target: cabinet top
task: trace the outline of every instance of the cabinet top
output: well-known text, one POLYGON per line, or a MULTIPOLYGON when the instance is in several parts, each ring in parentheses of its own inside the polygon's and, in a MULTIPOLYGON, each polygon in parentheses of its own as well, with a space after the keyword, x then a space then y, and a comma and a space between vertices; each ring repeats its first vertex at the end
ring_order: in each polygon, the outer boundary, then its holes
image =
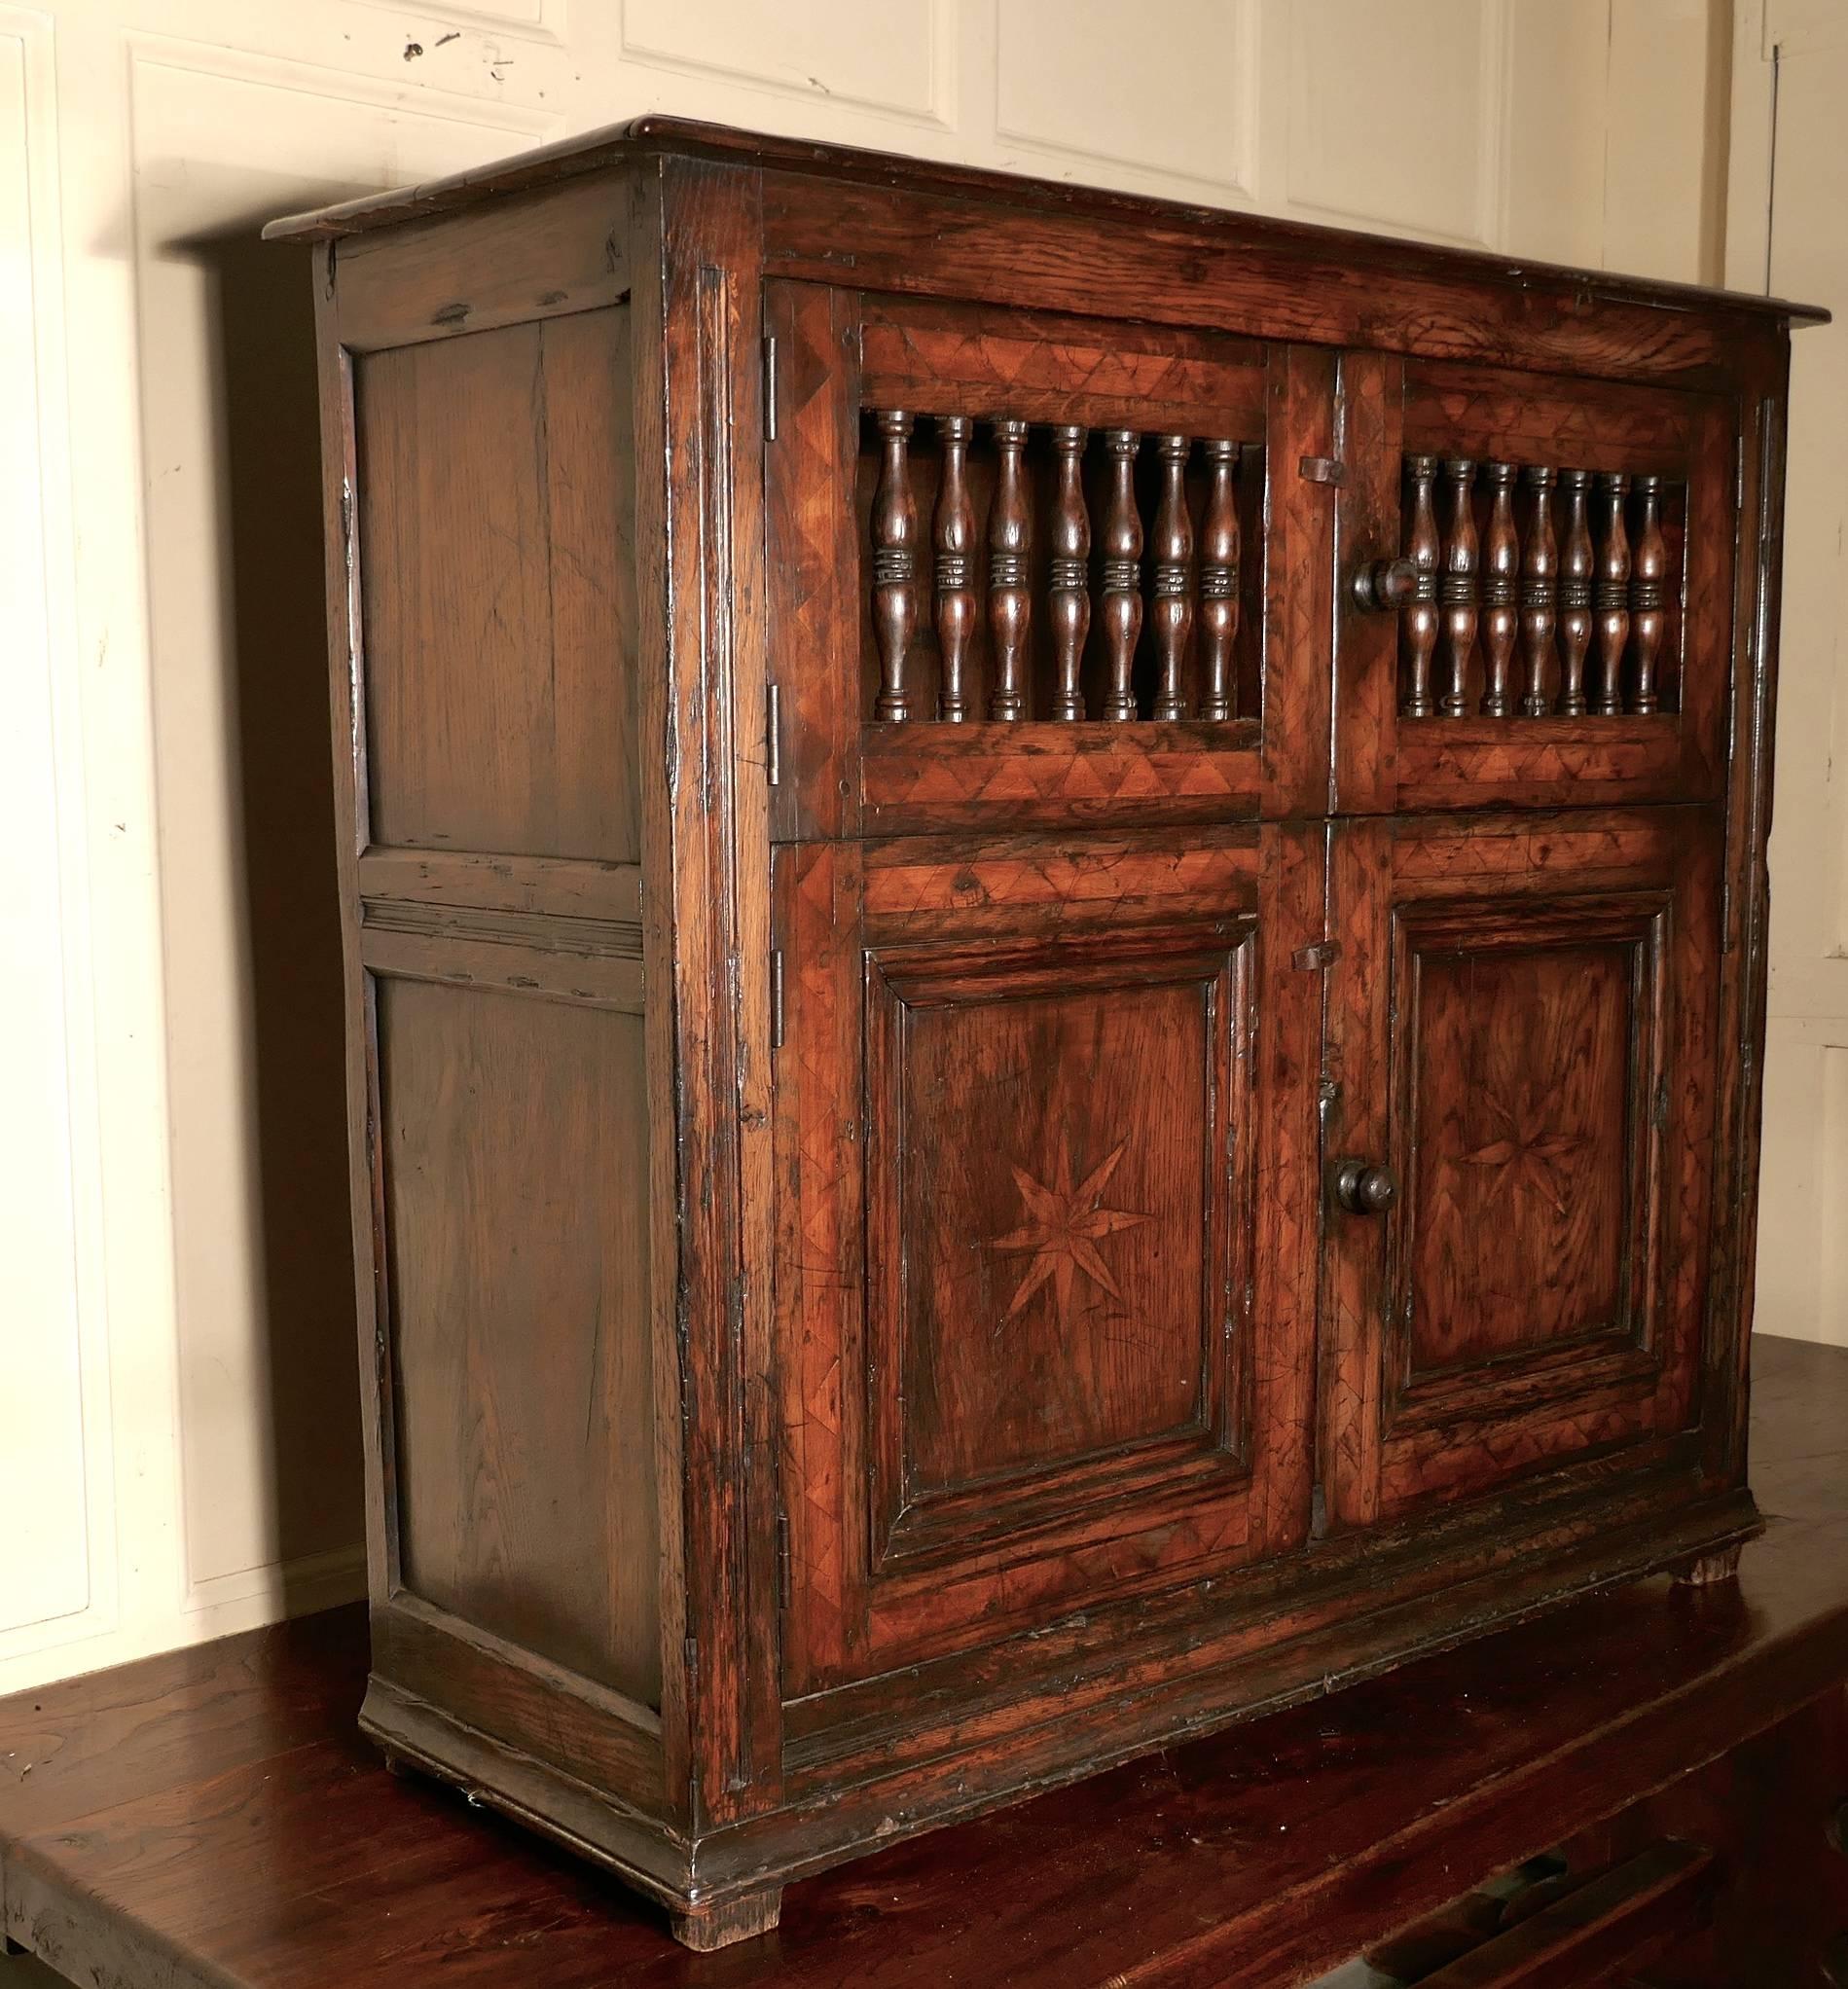
POLYGON ((376 194, 274 220, 263 230, 265 239, 334 239, 434 216, 654 156, 715 160, 856 183, 885 185, 1151 226, 1323 260, 1336 255, 1348 269, 1372 265, 1405 275, 1491 280, 1518 288, 1571 286, 1593 296, 1677 310, 1716 307, 1765 314, 1795 324, 1828 322, 1828 309, 1788 300, 1538 262, 1305 223, 994 170, 755 132, 710 123, 648 114, 417 186, 376 194))

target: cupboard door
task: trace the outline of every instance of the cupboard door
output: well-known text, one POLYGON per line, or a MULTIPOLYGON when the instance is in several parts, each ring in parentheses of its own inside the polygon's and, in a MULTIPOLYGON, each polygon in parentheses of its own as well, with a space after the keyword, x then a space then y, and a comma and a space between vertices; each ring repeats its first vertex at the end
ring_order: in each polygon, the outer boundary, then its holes
POLYGON ((1330 883, 1339 956, 1330 969, 1326 1315, 1330 1338, 1323 1405, 1327 1495, 1334 1523, 1365 1523, 1629 1445, 1691 1462, 1700 1392, 1717 1067, 1721 827, 1717 811, 1679 809, 1538 816, 1345 822, 1336 831, 1330 883))
POLYGON ((1317 833, 1243 827, 1070 842, 927 838, 785 848, 777 856, 776 898, 784 1020, 776 1076, 780 1209, 777 1301, 790 1569, 783 1653, 786 1693, 804 1695, 1049 1622, 1075 1609, 1197 1579, 1301 1543, 1310 1523, 1319 978, 1294 958, 1321 933, 1323 859, 1317 833))
POLYGON ((1731 660, 1749 608, 1734 585, 1738 515, 1737 403, 1723 395, 1350 351, 1340 362, 1347 474, 1336 500, 1336 783, 1342 813, 1480 807, 1552 807, 1719 799, 1724 788, 1731 660))
POLYGON ((777 839, 1197 822, 1324 813, 1327 799, 1328 603, 1333 518, 1325 488, 1297 472, 1332 452, 1333 365, 1328 355, 1218 334, 1013 307, 892 297, 778 280, 766 286, 766 324, 775 351, 766 452, 769 607, 774 696, 773 824, 777 839))

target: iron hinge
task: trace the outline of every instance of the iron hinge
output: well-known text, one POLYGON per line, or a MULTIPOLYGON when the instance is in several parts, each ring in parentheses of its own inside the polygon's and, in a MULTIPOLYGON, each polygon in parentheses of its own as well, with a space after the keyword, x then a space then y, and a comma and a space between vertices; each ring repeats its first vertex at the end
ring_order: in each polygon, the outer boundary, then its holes
POLYGON ((1305 455, 1300 458, 1299 471, 1304 480, 1329 485, 1341 485, 1345 477, 1345 464, 1336 458, 1320 455, 1305 455))
POLYGON ((779 1512, 776 1525, 778 1600, 779 1609, 787 1609, 791 1604, 792 1590, 790 1537, 790 1523, 787 1513, 779 1512))
POLYGON ((766 684, 766 778, 768 786, 775 787, 780 784, 780 708, 779 686, 773 681, 766 684))
POLYGON ((1323 941, 1300 948, 1291 955, 1292 967, 1307 971, 1319 970, 1333 964, 1340 957, 1340 948, 1337 942, 1323 941))
POLYGON ((1742 429, 1735 437, 1735 480, 1734 498, 1736 511, 1743 511, 1745 488, 1746 444, 1745 436, 1742 429))
POLYGON ((771 986, 770 1048, 774 1051, 782 1049, 784 1038, 784 1004, 783 999, 784 970, 782 950, 779 948, 772 951, 770 958, 771 986))
POLYGON ((764 400, 763 422, 766 442, 775 442, 778 436, 778 343, 774 334, 765 334, 763 341, 763 390, 764 400))
POLYGON ((1732 913, 1733 897, 1732 882, 1729 875, 1721 879, 1721 956, 1731 953, 1734 947, 1732 913))

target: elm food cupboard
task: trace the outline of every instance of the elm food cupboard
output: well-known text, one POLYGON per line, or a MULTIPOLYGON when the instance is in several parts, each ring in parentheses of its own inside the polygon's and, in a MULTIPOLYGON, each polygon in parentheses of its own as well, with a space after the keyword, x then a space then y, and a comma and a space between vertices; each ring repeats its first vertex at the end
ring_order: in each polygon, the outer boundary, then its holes
POLYGON ((771 1926, 789 1877, 1646 1569, 1721 1575, 1756 1523, 1744 1457, 1784 395, 1793 307, 1542 269, 653 120, 480 174, 277 225, 316 243, 347 982, 354 1215, 361 1239, 374 1668, 362 1721, 382 1746, 612 1865, 708 1947, 771 1926))

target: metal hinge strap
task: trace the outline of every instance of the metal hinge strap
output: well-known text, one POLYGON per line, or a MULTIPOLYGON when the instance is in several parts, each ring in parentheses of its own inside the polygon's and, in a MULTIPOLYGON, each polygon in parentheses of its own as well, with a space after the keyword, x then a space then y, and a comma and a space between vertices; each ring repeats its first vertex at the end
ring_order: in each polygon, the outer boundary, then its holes
POLYGON ((766 333, 763 340, 764 393, 763 424, 766 442, 775 442, 778 436, 778 346, 775 335, 766 333))
POLYGON ((771 994, 770 1045, 773 1051, 781 1049, 784 1039, 784 1014, 783 994, 784 974, 782 950, 777 949, 771 953, 771 994))

